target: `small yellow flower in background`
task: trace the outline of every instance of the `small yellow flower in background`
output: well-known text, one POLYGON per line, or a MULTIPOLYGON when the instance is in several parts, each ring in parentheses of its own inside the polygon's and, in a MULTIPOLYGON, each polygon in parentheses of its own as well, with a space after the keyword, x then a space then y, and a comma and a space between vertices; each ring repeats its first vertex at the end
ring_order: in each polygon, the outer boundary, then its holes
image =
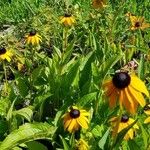
POLYGON ((144 17, 137 17, 131 14, 128 15, 131 22, 131 30, 141 29, 142 30, 146 28, 149 28, 150 26, 150 24, 145 22, 144 17))
POLYGON ((126 110, 133 114, 137 112, 136 111, 139 103, 142 107, 144 107, 146 103, 142 94, 143 92, 148 98, 149 96, 149 92, 148 92, 146 87, 143 81, 142 81, 134 74, 131 75, 126 72, 117 72, 113 77, 113 78, 105 82, 104 85, 103 84, 106 94, 106 95, 109 99, 109 106, 112 108, 116 106, 118 100, 121 110, 123 106, 127 109, 126 110))
POLYGON ((108 2, 105 0, 93 0, 92 3, 93 8, 98 9, 99 8, 103 8, 107 6, 106 3, 108 2))
MULTIPOLYGON (((135 120, 131 118, 128 117, 128 115, 122 115, 121 119, 118 117, 114 117, 110 119, 112 127, 112 135, 115 136, 124 129, 130 126, 135 120)), ((125 140, 133 139, 134 138, 134 134, 137 129, 139 129, 138 125, 136 124, 134 124, 127 132, 124 137, 125 140)))
POLYGON ((80 139, 77 144, 77 150, 89 150, 89 148, 88 144, 85 140, 81 139, 80 139))
POLYGON ((71 26, 75 23, 75 19, 74 16, 73 16, 70 14, 65 14, 65 15, 60 17, 61 21, 60 22, 66 26, 71 26))
POLYGON ((6 59, 9 63, 11 60, 11 56, 12 58, 13 54, 11 50, 8 50, 3 47, 0 47, 0 60, 5 60, 6 59))
POLYGON ((37 30, 31 30, 33 31, 29 31, 31 32, 25 36, 26 40, 26 44, 30 44, 34 46, 39 45, 39 44, 42 40, 41 39, 42 37, 35 31, 37 30))
POLYGON ((150 104, 147 104, 144 108, 144 113, 148 115, 149 115, 149 117, 145 119, 144 123, 146 123, 144 124, 150 123, 150 104))
POLYGON ((88 125, 89 121, 87 117, 89 116, 89 113, 85 110, 79 110, 78 107, 74 106, 72 106, 67 113, 63 115, 64 129, 69 131, 71 133, 76 131, 79 130, 80 126, 81 127, 85 129, 89 128, 88 127, 88 125))

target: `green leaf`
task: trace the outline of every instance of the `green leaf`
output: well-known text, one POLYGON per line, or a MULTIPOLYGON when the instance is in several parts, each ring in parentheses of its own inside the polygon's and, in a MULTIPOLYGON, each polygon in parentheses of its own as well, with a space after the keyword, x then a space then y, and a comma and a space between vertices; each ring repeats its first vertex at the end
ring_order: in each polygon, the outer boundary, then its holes
POLYGON ((128 143, 130 150, 141 150, 140 146, 138 145, 137 144, 134 140, 129 140, 128 143))
MULTIPOLYGON (((8 125, 7 121, 1 120, 0 121, 0 135, 3 136, 3 135, 8 129, 8 125)), ((1 137, 0 136, 0 138, 1 138, 1 137)))
POLYGON ((35 141, 32 141, 27 143, 28 150, 48 150, 48 148, 44 145, 39 142, 35 141))
POLYGON ((91 63, 93 62, 94 58, 94 52, 90 52, 85 58, 84 57, 82 62, 81 63, 81 67, 80 65, 81 71, 80 79, 79 82, 79 86, 81 90, 83 86, 84 88, 84 86, 88 81, 90 79, 91 73, 91 63))
POLYGON ((51 139, 56 129, 56 128, 52 126, 47 123, 27 123, 23 125, 19 127, 20 128, 10 133, 4 140, 0 145, 0 150, 7 150, 12 148, 22 143, 23 143, 39 139, 51 139))
POLYGON ((101 74, 101 78, 103 78, 103 80, 113 66, 120 60, 122 56, 120 55, 115 55, 117 56, 112 56, 112 57, 107 60, 109 61, 106 61, 102 64, 101 69, 102 69, 101 74))
POLYGON ((138 75, 140 79, 144 80, 145 79, 144 74, 145 74, 145 70, 144 63, 145 65, 145 60, 143 55, 141 55, 140 62, 138 68, 138 75))
POLYGON ((110 131, 110 127, 105 133, 101 139, 98 143, 99 147, 103 150, 104 150, 104 147, 108 138, 110 131))
POLYGON ((8 111, 7 115, 6 120, 9 121, 12 119, 13 112, 13 108, 15 103, 15 99, 11 105, 10 109, 8 111))
POLYGON ((68 62, 70 59, 72 55, 73 47, 75 42, 75 38, 69 45, 66 49, 63 57, 62 64, 64 64, 68 63, 68 62))
POLYGON ((149 136, 147 132, 143 126, 141 122, 139 122, 141 128, 142 134, 143 139, 145 148, 146 149, 148 145, 149 136))
POLYGON ((16 82, 17 82, 17 84, 19 92, 22 97, 26 97, 28 94, 29 89, 27 83, 26 85, 27 81, 25 78, 18 78, 16 82))
POLYGON ((75 61, 73 65, 68 72, 65 77, 63 86, 66 87, 70 87, 73 83, 76 77, 79 70, 79 67, 80 63, 78 60, 76 63, 75 61))
POLYGON ((61 138, 64 148, 64 150, 71 150, 69 145, 67 143, 65 139, 61 136, 59 137, 61 138))
POLYGON ((6 116, 8 110, 10 106, 10 101, 7 99, 1 99, 0 102, 0 116, 6 116))
POLYGON ((14 111, 13 114, 14 115, 18 115, 23 117, 30 122, 32 118, 33 114, 33 112, 31 108, 22 108, 22 109, 14 111))
POLYGON ((84 106, 88 103, 89 104, 94 100, 95 100, 97 93, 98 92, 94 92, 83 96, 82 98, 78 99, 76 104, 80 106, 84 106))

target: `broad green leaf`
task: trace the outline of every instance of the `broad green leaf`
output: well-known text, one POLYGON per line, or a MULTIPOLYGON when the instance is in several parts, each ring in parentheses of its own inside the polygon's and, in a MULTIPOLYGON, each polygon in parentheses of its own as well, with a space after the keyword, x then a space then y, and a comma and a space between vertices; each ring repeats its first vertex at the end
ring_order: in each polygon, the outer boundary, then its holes
POLYGON ((29 88, 27 84, 26 85, 27 81, 25 78, 18 78, 16 82, 17 82, 17 86, 20 94, 22 97, 26 97, 28 94, 29 88))
POLYGON ((7 150, 12 148, 20 144, 31 141, 39 139, 51 139, 56 129, 56 128, 52 126, 47 123, 27 123, 19 127, 19 129, 15 130, 8 135, 0 145, 0 150, 7 150))
POLYGON ((110 127, 105 133, 101 139, 98 143, 99 147, 103 150, 104 150, 104 147, 108 138, 110 131, 110 127))
POLYGON ((79 70, 80 61, 79 63, 79 61, 76 62, 75 61, 73 65, 68 72, 65 77, 63 86, 66 87, 68 87, 69 88, 73 83, 76 77, 79 70))
POLYGON ((81 71, 79 83, 80 88, 81 90, 83 86, 87 83, 90 78, 91 74, 91 65, 94 59, 94 52, 90 52, 85 58, 84 57, 81 63, 81 66, 80 67, 81 71))
POLYGON ((10 106, 10 101, 7 99, 1 99, 0 102, 0 116, 6 116, 8 110, 10 106))
POLYGON ((72 54, 73 48, 75 41, 76 40, 73 40, 66 49, 66 50, 63 56, 62 64, 64 64, 68 63, 68 62, 70 59, 72 54))
POLYGON ((4 133, 8 130, 8 125, 7 121, 1 120, 0 121, 0 133, 1 137, 0 138, 2 137, 4 133))
POLYGON ((33 113, 32 109, 28 107, 29 108, 24 108, 14 111, 13 110, 13 115, 18 115, 23 117, 30 122, 32 118, 33 114, 33 113))
POLYGON ((128 147, 129 145, 130 150, 141 150, 141 149, 140 145, 136 145, 138 144, 133 140, 129 140, 128 143, 128 147))
POLYGON ((28 150, 46 150, 50 149, 50 147, 46 147, 46 146, 37 141, 33 141, 26 143, 28 148, 28 150))
POLYGON ((139 122, 141 128, 142 134, 143 139, 145 148, 147 148, 148 144, 149 136, 147 132, 143 126, 141 122, 139 122))
POLYGON ((95 100, 97 93, 98 92, 95 92, 85 95, 81 98, 77 100, 76 104, 83 107, 84 106, 88 103, 89 104, 94 100, 95 100))

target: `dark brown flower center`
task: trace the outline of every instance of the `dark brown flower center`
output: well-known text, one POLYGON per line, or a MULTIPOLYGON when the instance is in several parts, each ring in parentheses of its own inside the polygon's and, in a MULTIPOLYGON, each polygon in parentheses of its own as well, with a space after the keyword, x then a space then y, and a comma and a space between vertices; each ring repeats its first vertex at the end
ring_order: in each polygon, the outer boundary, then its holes
POLYGON ((78 118, 80 115, 80 111, 77 109, 71 109, 70 113, 69 113, 71 118, 78 118))
POLYGON ((119 73, 115 73, 115 75, 113 77, 112 81, 115 87, 119 89, 122 89, 126 87, 130 84, 131 79, 128 73, 126 72, 117 72, 119 73))
POLYGON ((129 119, 130 118, 126 115, 122 115, 121 122, 126 123, 129 119))
POLYGON ((6 53, 6 49, 3 47, 1 47, 0 50, 0 55, 5 54, 6 53))
POLYGON ((36 30, 31 30, 33 31, 30 31, 29 35, 32 36, 36 35, 36 30))
POLYGON ((146 111, 150 110, 150 104, 148 104, 144 106, 144 111, 146 111))
POLYGON ((65 13, 64 16, 65 17, 71 17, 71 14, 69 14, 65 13))
POLYGON ((140 27, 141 26, 140 22, 136 22, 135 25, 135 27, 140 27))

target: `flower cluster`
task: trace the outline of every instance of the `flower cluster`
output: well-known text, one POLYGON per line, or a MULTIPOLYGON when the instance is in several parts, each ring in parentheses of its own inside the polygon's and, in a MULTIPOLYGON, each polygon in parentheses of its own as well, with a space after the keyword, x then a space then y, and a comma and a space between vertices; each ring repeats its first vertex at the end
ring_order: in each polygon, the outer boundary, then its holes
MULTIPOLYGON (((121 72, 116 72, 112 78, 104 83, 104 86, 106 94, 109 100, 109 106, 112 108, 119 104, 121 111, 125 111, 125 110, 132 114, 135 114, 139 105, 143 107, 146 105, 146 102, 143 95, 144 94, 148 97, 149 97, 149 93, 143 81, 138 78, 135 74, 130 74, 127 72, 119 71, 121 72)), ((128 115, 122 115, 121 120, 119 117, 115 117, 111 119, 112 124, 113 128, 113 135, 115 135, 120 132, 134 122, 134 120, 133 119, 128 117, 128 115)), ((137 125, 135 124, 132 128, 128 130, 128 131, 124 137, 125 140, 132 139, 133 139, 134 131, 135 129, 139 129, 137 125)), ((149 112, 146 108, 148 107, 145 107, 145 113, 149 114, 149 112)), ((148 117, 145 121, 145 123, 149 122, 149 118, 148 117)))

